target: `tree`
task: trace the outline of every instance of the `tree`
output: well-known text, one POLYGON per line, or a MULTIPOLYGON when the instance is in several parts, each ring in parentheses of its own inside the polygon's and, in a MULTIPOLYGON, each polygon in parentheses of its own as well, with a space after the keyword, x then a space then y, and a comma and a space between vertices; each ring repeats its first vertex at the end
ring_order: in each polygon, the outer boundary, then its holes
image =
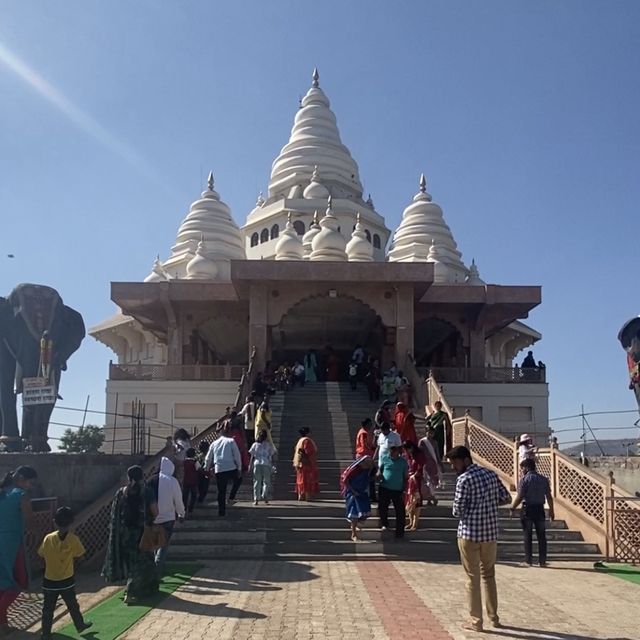
POLYGON ((75 429, 67 428, 61 438, 60 449, 68 453, 98 453, 104 441, 105 437, 103 429, 95 425, 86 425, 75 429))

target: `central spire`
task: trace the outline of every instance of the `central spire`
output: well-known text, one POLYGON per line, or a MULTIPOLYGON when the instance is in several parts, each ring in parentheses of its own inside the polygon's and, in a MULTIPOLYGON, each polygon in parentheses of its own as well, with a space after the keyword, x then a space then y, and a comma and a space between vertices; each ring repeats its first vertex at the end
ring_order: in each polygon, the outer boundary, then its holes
POLYGON ((315 167, 320 166, 323 184, 338 198, 344 197, 358 199, 362 198, 362 187, 359 177, 359 170, 347 147, 342 144, 335 116, 330 107, 330 101, 319 85, 319 72, 314 68, 312 75, 312 85, 302 100, 295 117, 289 140, 273 163, 269 188, 269 201, 289 196, 300 185, 305 186, 309 184, 315 167))

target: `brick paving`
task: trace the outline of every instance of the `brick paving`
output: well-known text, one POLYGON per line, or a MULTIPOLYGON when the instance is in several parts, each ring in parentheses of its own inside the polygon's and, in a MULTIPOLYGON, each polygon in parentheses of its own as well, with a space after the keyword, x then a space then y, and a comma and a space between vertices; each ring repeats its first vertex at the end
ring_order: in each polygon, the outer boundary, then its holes
MULTIPOLYGON (((214 561, 120 637, 129 640, 184 640, 196 638, 211 640, 466 640, 470 638, 540 640, 638 640, 637 604, 640 600, 640 586, 592 570, 590 564, 562 564, 546 569, 500 565, 497 572, 501 619, 507 628, 478 634, 462 631, 459 625, 465 620, 464 599, 464 578, 460 565, 403 561, 236 561, 214 561)), ((88 590, 79 596, 83 611, 115 591, 86 576, 79 581, 88 590)), ((19 640, 37 637, 38 624, 26 632, 14 632, 9 638, 19 640)), ((66 622, 66 616, 55 626, 59 627, 66 622)))

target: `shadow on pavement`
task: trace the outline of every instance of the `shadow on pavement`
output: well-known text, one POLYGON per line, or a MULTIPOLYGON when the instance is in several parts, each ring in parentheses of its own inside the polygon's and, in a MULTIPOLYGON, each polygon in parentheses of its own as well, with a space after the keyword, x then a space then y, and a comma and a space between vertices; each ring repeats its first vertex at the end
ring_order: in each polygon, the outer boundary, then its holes
POLYGON ((524 640, 633 640, 632 638, 626 637, 615 637, 605 638, 593 636, 587 636, 578 634, 566 633, 535 629, 531 628, 519 627, 511 625, 504 625, 503 629, 491 629, 491 635, 498 637, 519 639, 524 640))

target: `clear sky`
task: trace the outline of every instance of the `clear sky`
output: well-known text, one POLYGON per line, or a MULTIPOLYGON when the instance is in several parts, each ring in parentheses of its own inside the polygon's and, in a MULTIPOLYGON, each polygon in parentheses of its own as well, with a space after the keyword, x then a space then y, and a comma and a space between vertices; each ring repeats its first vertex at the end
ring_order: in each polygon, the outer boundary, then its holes
MULTIPOLYGON (((22 280, 51 285, 93 325, 115 312, 109 297, 110 282, 143 280, 157 252, 166 258, 188 206, 198 196, 209 169, 215 172, 217 189, 241 225, 261 190, 266 190, 271 163, 287 140, 299 99, 309 87, 312 68, 317 65, 346 145, 358 163, 365 188, 393 230, 417 189, 419 173, 426 173, 430 193, 442 207, 467 264, 475 257, 482 277, 490 283, 542 285, 543 303, 526 321, 544 334, 534 353, 548 365, 551 417, 587 411, 630 410, 636 407, 616 333, 625 320, 640 313, 637 255, 640 190, 640 1, 467 1, 265 1, 73 0, 0 0, 0 295, 22 280)), ((102 410, 110 350, 87 338, 62 381, 63 406, 83 407, 89 394, 91 409, 102 410)), ((639 438, 639 429, 629 429, 638 414, 629 413, 592 419, 597 427, 627 427, 624 431, 601 431, 598 436, 639 438)), ((56 409, 54 421, 78 423, 82 416, 56 409)), ((559 421, 555 428, 575 427, 576 421, 559 421)), ((577 440, 576 432, 561 434, 563 441, 577 440)))

